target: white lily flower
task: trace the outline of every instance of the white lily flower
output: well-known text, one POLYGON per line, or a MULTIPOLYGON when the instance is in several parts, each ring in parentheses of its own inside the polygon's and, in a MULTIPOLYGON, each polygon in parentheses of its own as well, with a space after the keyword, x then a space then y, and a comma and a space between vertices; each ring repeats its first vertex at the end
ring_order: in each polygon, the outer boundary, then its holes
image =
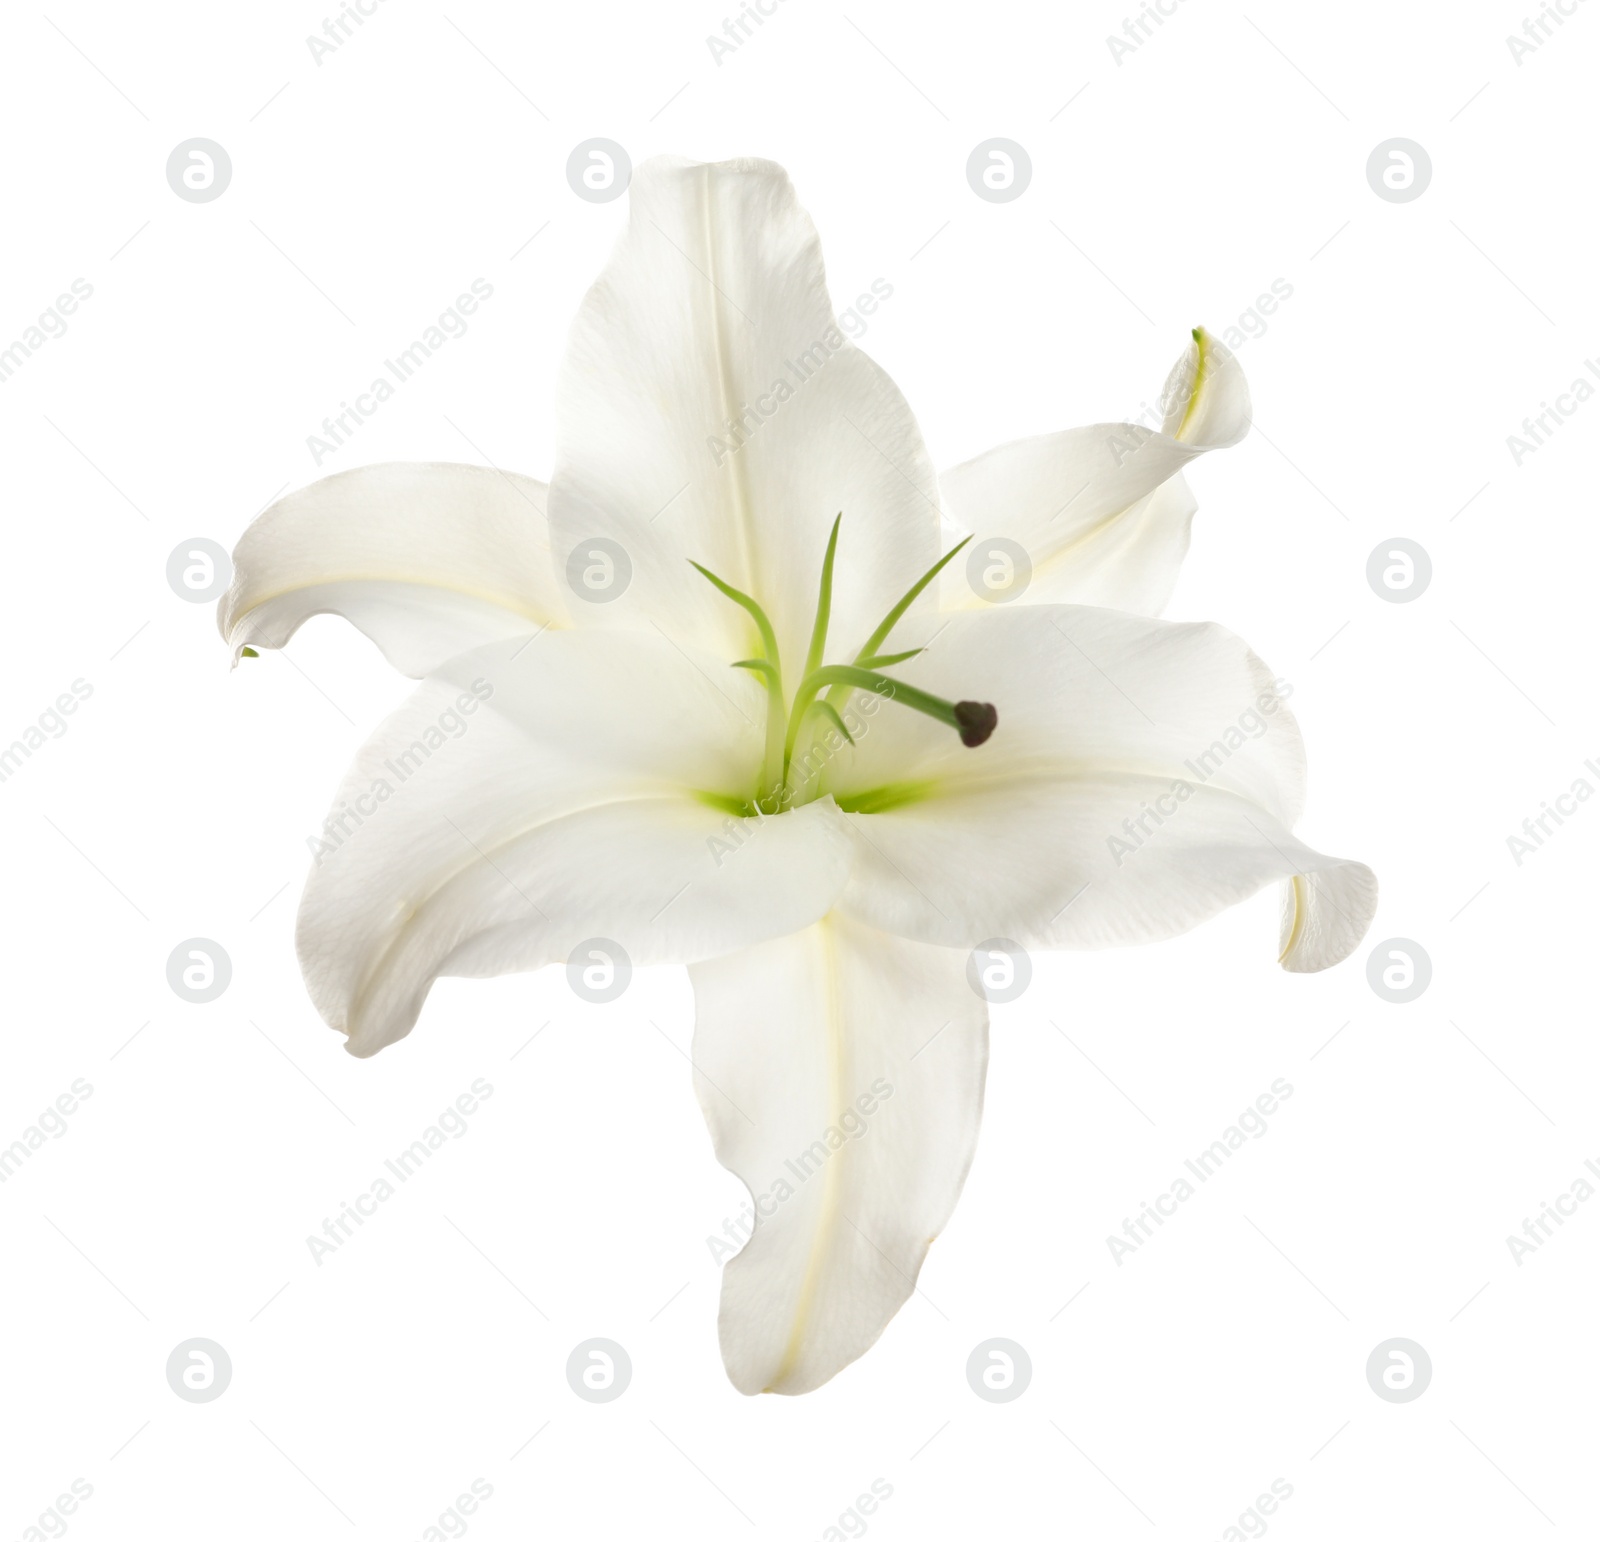
POLYGON ((696 998, 695 1081, 719 1159, 766 1202, 750 1241, 725 1267, 720 1329, 727 1374, 742 1392, 815 1389, 868 1349, 909 1295, 929 1245, 950 1215, 975 1150, 987 1056, 987 1004, 968 983, 968 950, 995 937, 1032 949, 1140 944, 1180 933, 1275 881, 1288 886, 1280 962, 1292 970, 1325 969, 1356 947, 1376 907, 1373 874, 1296 839, 1305 770, 1300 735, 1264 664, 1223 629, 1150 619, 1170 589, 1194 509, 1178 471, 1194 455, 1242 436, 1250 409, 1239 366, 1203 333, 1174 373, 1163 430, 1107 425, 1011 444, 938 478, 895 384, 836 327, 816 234, 780 167, 751 159, 706 166, 662 158, 635 172, 629 228, 579 313, 562 381, 558 460, 551 485, 464 465, 379 465, 332 476, 275 504, 244 533, 218 622, 233 650, 282 646, 312 613, 343 614, 421 685, 360 753, 333 807, 370 800, 312 871, 299 914, 299 956, 317 1009, 365 1057, 409 1033, 437 976, 485 976, 561 963, 583 939, 613 938, 637 964, 689 964, 696 998), (941 519, 1019 542, 1034 563, 1030 604, 983 607, 941 561, 941 519), (614 576, 608 603, 567 580, 571 555, 614 576))

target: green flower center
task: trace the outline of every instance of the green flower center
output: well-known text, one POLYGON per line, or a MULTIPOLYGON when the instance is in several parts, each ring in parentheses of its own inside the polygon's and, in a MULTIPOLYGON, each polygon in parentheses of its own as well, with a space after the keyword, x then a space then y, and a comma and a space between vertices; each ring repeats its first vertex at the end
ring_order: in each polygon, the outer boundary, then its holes
POLYGON ((691 565, 728 598, 748 612, 758 628, 762 647, 760 656, 736 661, 731 667, 750 670, 762 676, 767 688, 767 715, 764 756, 752 796, 747 802, 717 797, 709 800, 747 817, 773 814, 813 800, 821 789, 817 769, 796 764, 796 751, 808 723, 824 720, 850 745, 856 743, 839 710, 854 690, 868 691, 883 700, 923 713, 957 731, 964 745, 974 748, 988 741, 999 719, 993 704, 970 701, 950 702, 882 672, 923 652, 920 648, 894 653, 880 653, 892 630, 920 594, 971 538, 964 539, 932 565, 890 610, 849 664, 824 665, 841 513, 832 529, 824 560, 814 623, 802 677, 792 697, 786 696, 776 634, 761 604, 691 559, 691 565))

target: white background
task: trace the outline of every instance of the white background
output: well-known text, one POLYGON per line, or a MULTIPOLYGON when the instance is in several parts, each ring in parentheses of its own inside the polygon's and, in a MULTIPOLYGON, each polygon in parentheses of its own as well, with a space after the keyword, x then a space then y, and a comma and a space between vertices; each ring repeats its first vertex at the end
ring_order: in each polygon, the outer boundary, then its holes
POLYGON ((1220 1538, 1277 1478, 1294 1493, 1264 1524, 1282 1538, 1594 1536, 1597 1202, 1518 1266, 1504 1240, 1600 1157, 1590 956, 1599 807, 1590 802, 1518 867, 1505 841, 1600 756, 1592 683, 1593 403, 1517 467, 1505 441, 1599 354, 1592 197, 1600 7, 1584 5, 1519 66, 1507 46, 1524 4, 1311 7, 1190 0, 1118 64, 1122 4, 953 8, 792 0, 719 66, 704 42, 724 18, 716 5, 385 4, 320 67, 305 46, 322 6, 102 5, 10 11, 2 26, 6 343, 79 277, 94 296, 0 388, 4 526, 0 739, 10 742, 80 678, 93 696, 1 789, 7 953, 0 1145, 82 1077, 94 1092, 0 1192, 0 1538, 20 1537, 76 1478, 94 1493, 65 1523, 81 1538, 418 1538, 475 1478, 493 1486, 468 1534, 822 1538, 876 1478, 893 1487, 869 1534, 1220 1538), (1160 949, 1043 958, 1022 1001, 996 1010, 985 1129, 966 1191, 911 1300, 868 1356, 809 1397, 745 1399, 726 1383, 715 1340, 718 1270, 705 1243, 745 1197, 712 1157, 686 1065, 692 1002, 681 970, 643 971, 613 1008, 577 1002, 560 974, 439 983, 412 1038, 363 1063, 317 1020, 299 982, 291 931, 311 835, 357 745, 409 688, 360 636, 329 617, 232 675, 209 607, 175 599, 163 575, 170 550, 201 534, 228 545, 278 491, 369 460, 460 459, 549 475, 556 370, 568 322, 627 214, 569 191, 567 153, 596 134, 645 156, 765 154, 787 165, 821 230, 838 304, 882 276, 895 289, 862 342, 904 389, 941 466, 1018 436, 1140 412, 1198 321, 1222 332, 1280 278, 1294 293, 1242 349, 1259 431, 1191 474, 1203 508, 1171 615, 1228 624, 1291 682, 1314 773, 1305 839, 1378 870, 1383 903, 1358 955, 1318 977, 1278 972, 1271 893, 1160 949), (473 324, 319 469, 305 439, 476 277, 495 289, 473 324), (478 1076, 494 1087, 467 1131, 320 1268, 304 1241, 478 1076), (1116 1264, 1105 1240, 1279 1076, 1295 1088, 1268 1127, 1134 1256, 1116 1264), (592 1407, 567 1388, 566 1355, 593 1335, 627 1347, 635 1379, 619 1401, 592 1407), (1034 181, 1015 203, 985 204, 964 179, 970 149, 997 134, 1028 147, 1034 181), (207 1007, 179 1002, 164 978, 169 951, 201 935, 232 955, 232 987, 207 1007), (183 203, 164 180, 168 152, 194 135, 227 147, 234 180, 215 203, 183 203), (1366 953, 1386 937, 1414 938, 1434 961, 1429 991, 1398 1007, 1368 988, 1366 953), (998 1335, 1027 1347, 1034 1379, 1021 1399, 991 1406, 966 1385, 970 1349, 998 1335), (1367 587, 1367 554, 1395 535, 1422 543, 1435 574, 1420 600, 1390 605, 1367 587), (1383 202, 1366 182, 1368 152, 1395 135, 1427 147, 1434 180, 1414 203, 1383 202), (165 1358, 192 1336, 226 1346, 234 1380, 208 1405, 172 1395, 165 1358), (1428 1392, 1397 1406, 1368 1388, 1368 1352, 1398 1335, 1432 1355, 1428 1392))

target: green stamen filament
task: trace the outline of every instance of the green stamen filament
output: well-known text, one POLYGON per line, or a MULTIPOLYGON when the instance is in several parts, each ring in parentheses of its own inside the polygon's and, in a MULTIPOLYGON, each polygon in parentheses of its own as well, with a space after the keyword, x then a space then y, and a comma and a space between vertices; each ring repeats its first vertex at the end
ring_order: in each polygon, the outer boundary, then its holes
POLYGON ((834 564, 838 537, 843 512, 834 521, 825 555, 821 579, 818 605, 804 672, 808 676, 822 664, 830 616, 834 564))
POLYGON ((768 689, 768 706, 765 751, 758 783, 755 792, 756 800, 781 792, 783 739, 785 715, 779 651, 775 632, 764 610, 756 600, 731 586, 700 564, 691 560, 690 564, 727 597, 746 610, 756 623, 764 652, 764 658, 739 661, 734 667, 751 668, 765 675, 768 689))
POLYGON ((908 660, 926 650, 920 648, 914 648, 899 653, 870 657, 858 657, 854 662, 860 667, 870 669, 882 669, 908 660))
MULTIPOLYGON (((732 666, 764 676, 768 698, 765 754, 755 797, 748 806, 734 799, 703 793, 702 799, 732 811, 744 808, 757 813, 780 811, 789 801, 789 776, 800 734, 813 713, 827 720, 852 745, 856 742, 835 703, 854 690, 865 690, 928 716, 956 730, 965 746, 976 747, 987 741, 997 725, 997 711, 991 704, 972 701, 951 702, 879 672, 922 653, 921 647, 884 655, 878 651, 908 609, 939 573, 971 539, 970 535, 941 557, 895 604, 849 665, 822 665, 830 618, 835 559, 842 513, 832 527, 823 563, 816 614, 802 679, 791 704, 785 705, 778 645, 773 627, 760 604, 695 561, 691 565, 752 617, 760 634, 763 656, 737 660, 732 666)), ((859 811, 868 812, 883 806, 869 793, 859 811)))
MULTIPOLYGON (((973 538, 969 535, 940 558, 914 583, 891 609, 863 646, 854 662, 862 668, 880 668, 904 661, 922 650, 911 650, 897 655, 879 656, 878 651, 908 609, 941 571, 973 538)), ((848 688, 836 686, 829 691, 828 702, 836 707, 849 696, 848 688)))
POLYGON ((855 662, 862 665, 866 659, 875 655, 894 627, 917 598, 939 573, 973 538, 969 535, 933 564, 891 609, 860 651, 855 662))
POLYGON ((906 683, 894 680, 878 672, 851 665, 825 666, 810 673, 798 689, 791 711, 789 727, 785 742, 783 766, 786 780, 800 728, 819 691, 834 685, 873 691, 882 697, 925 714, 957 730, 966 746, 975 748, 988 740, 998 720, 993 705, 968 701, 952 703, 906 683))

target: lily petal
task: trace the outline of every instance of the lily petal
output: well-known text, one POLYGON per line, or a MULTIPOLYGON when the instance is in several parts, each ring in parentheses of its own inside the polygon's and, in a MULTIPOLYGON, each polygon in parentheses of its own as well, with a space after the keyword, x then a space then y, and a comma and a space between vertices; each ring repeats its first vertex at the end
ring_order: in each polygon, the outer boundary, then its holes
POLYGON ((803 1393, 818 1387, 868 1349, 913 1290, 927 1250, 954 1208, 976 1147, 987 1058, 987 1008, 966 981, 964 954, 882 934, 835 914, 802 932, 691 968, 697 1011, 694 1051, 696 1085, 719 1160, 749 1187, 758 1215, 750 1242, 725 1265, 719 1335, 728 1376, 741 1392, 803 1393))
POLYGON ((218 605, 218 625, 237 658, 244 647, 282 648, 304 621, 321 612, 340 614, 371 638, 399 672, 419 678, 453 655, 495 638, 523 635, 563 621, 565 610, 550 561, 546 486, 530 478, 480 467, 440 463, 386 463, 329 476, 276 502, 253 521, 235 547, 233 583, 218 605))
POLYGON ((1090 608, 1041 606, 955 617, 902 673, 911 684, 995 703, 1000 725, 986 745, 970 751, 930 720, 882 704, 827 784, 858 831, 863 850, 841 908, 870 925, 926 941, 967 948, 999 935, 1031 947, 1087 948, 1158 940, 1184 931, 1275 880, 1297 878, 1298 909, 1281 942, 1285 967, 1313 971, 1340 961, 1358 944, 1376 907, 1376 881, 1366 867, 1314 851, 1290 833, 1303 803, 1304 757, 1298 728, 1283 701, 1286 689, 1239 639, 1213 625, 1175 624, 1090 608))
POLYGON ((1359 944, 1376 910, 1378 891, 1376 876, 1362 864, 1345 862, 1299 872, 1283 884, 1279 964, 1289 972, 1316 972, 1349 956, 1359 944))
MULTIPOLYGON (((1201 328, 1171 372, 1164 391, 1161 431, 1126 423, 1100 424, 1017 441, 995 449, 940 476, 941 493, 949 519, 977 536, 971 551, 983 554, 985 541, 999 536, 1022 546, 1033 568, 1024 601, 1096 605, 1154 615, 1165 607, 1188 547, 1190 524, 1197 505, 1178 472, 1202 452, 1235 444, 1248 432, 1252 407, 1243 373, 1231 351, 1201 328)), ((969 609, 987 603, 968 583, 964 562, 943 574, 941 602, 946 609, 969 609)))
POLYGON ((756 159, 705 165, 661 157, 638 167, 630 187, 630 222, 606 271, 586 297, 576 321, 563 377, 551 506, 556 560, 595 536, 617 541, 632 565, 628 589, 608 604, 574 606, 579 623, 642 627, 653 621, 677 639, 731 660, 751 652, 750 622, 689 567, 688 556, 767 607, 787 670, 797 668, 805 655, 824 551, 835 516, 845 516, 833 600, 833 635, 858 647, 889 607, 937 557, 937 484, 915 421, 894 383, 838 328, 826 288, 819 239, 782 168, 756 159))
POLYGON ((827 799, 762 821, 736 820, 711 802, 745 797, 762 748, 760 688, 714 661, 692 659, 661 637, 567 631, 491 644, 453 658, 386 721, 359 754, 336 799, 301 903, 297 943, 310 995, 328 1023, 348 1036, 351 1053, 367 1056, 410 1032, 436 975, 495 975, 563 961, 584 939, 604 938, 619 944, 633 964, 689 962, 806 927, 826 912, 847 879, 852 844, 837 810, 827 799), (726 693, 711 682, 714 667, 727 679, 726 693))

